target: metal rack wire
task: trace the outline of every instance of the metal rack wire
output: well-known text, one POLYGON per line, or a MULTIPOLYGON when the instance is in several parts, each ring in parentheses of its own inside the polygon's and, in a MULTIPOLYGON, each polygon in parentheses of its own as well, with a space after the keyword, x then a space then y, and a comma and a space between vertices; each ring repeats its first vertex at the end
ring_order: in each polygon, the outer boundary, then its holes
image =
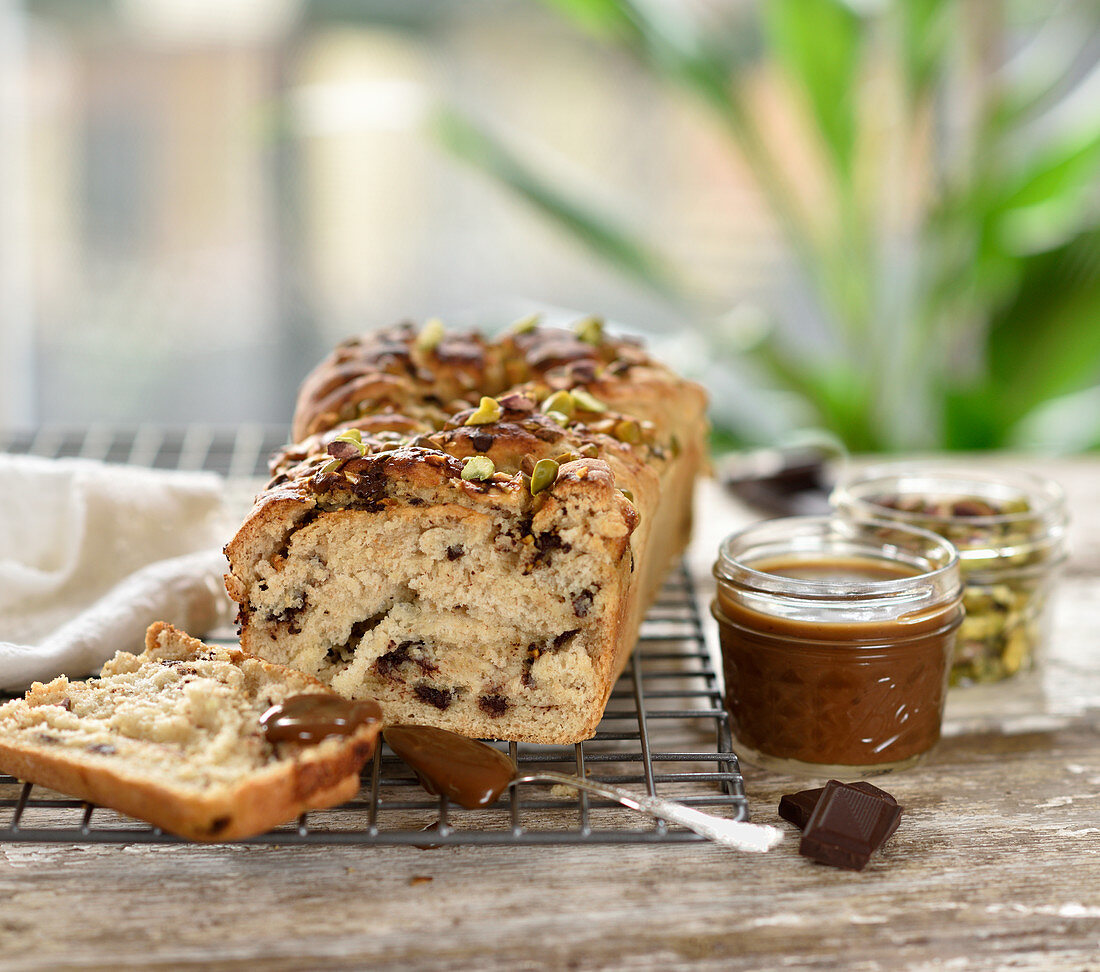
MULTIPOLYGON (((748 805, 717 678, 706 643, 691 577, 682 566, 669 576, 659 599, 645 619, 635 653, 614 690, 599 729, 592 739, 570 747, 506 744, 521 770, 535 767, 573 773, 667 797, 738 820, 748 819, 748 805)), ((362 787, 356 799, 340 807, 303 815, 298 821, 248 841, 269 844, 401 844, 422 847, 488 844, 675 843, 701 840, 695 834, 631 813, 617 804, 535 784, 514 787, 493 806, 472 812, 426 794, 405 765, 382 745, 362 775, 362 787)), ((166 468, 212 469, 237 479, 263 474, 265 455, 284 440, 282 429, 255 426, 236 429, 45 429, 30 433, 0 434, 0 451, 107 459, 166 468)), ((0 774, 0 842, 101 843, 169 843, 179 839, 132 819, 0 774)))

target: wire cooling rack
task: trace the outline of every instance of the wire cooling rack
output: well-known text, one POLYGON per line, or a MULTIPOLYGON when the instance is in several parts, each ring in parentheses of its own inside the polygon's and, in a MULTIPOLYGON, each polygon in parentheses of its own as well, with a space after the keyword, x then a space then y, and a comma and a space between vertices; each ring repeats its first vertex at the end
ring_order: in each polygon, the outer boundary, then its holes
MULTIPOLYGON (((704 637, 698 605, 690 575, 682 566, 669 574, 659 599, 645 618, 634 655, 616 686, 595 737, 569 747, 501 743, 521 768, 563 771, 673 799, 735 820, 748 819, 748 805, 715 670, 704 637)), ((247 841, 268 844, 403 844, 426 848, 446 845, 501 844, 675 843, 702 840, 696 834, 629 812, 618 805, 575 790, 531 784, 514 787, 492 807, 471 811, 424 793, 410 770, 382 744, 364 771, 359 795, 341 807, 305 814, 293 823, 247 841)), ((0 433, 0 450, 56 457, 77 456, 165 468, 214 470, 237 480, 264 475, 266 455, 285 440, 282 428, 251 426, 237 428, 42 429, 31 433, 0 433)), ((170 843, 179 839, 112 811, 0 774, 0 842, 99 843, 170 843)))

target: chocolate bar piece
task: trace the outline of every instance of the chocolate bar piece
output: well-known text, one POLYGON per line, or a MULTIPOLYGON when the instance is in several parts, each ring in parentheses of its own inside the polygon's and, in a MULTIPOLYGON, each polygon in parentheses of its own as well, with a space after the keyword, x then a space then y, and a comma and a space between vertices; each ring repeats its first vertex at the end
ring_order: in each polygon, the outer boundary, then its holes
MULTIPOLYGON (((825 788, 821 787, 782 795, 778 810, 779 816, 789 821, 800 829, 804 829, 825 788)), ((871 795, 880 797, 892 804, 897 805, 895 798, 885 791, 865 781, 847 784, 871 795)), ((894 826, 884 839, 888 839, 898 824, 896 819, 894 826)))
POLYGON ((804 829, 799 849, 801 854, 821 863, 859 871, 867 864, 870 857, 896 829, 901 810, 897 803, 852 785, 830 780, 824 789, 804 829))

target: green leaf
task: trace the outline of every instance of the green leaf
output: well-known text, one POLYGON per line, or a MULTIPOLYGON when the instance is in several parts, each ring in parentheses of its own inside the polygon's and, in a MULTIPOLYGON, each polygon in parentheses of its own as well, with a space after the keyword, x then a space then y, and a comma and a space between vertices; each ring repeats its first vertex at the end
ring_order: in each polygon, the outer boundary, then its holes
POLYGON ((637 26, 629 5, 615 0, 542 0, 546 5, 554 9, 588 33, 601 39, 637 39, 637 26))
POLYGON ((1009 443, 1013 448, 1039 450, 1064 454, 1100 449, 1100 384, 1087 389, 1043 403, 1022 420, 1011 432, 1009 443))
POLYGON ((782 386, 801 395, 816 411, 821 427, 836 435, 852 451, 874 451, 882 448, 884 443, 874 426, 874 409, 866 376, 845 361, 834 358, 809 357, 786 347, 773 333, 764 336, 746 355, 782 386))
POLYGON ((984 381, 973 386, 962 388, 945 387, 939 391, 942 408, 942 446, 950 450, 974 451, 997 448, 1004 445, 1005 424, 998 419, 998 408, 996 397, 984 381))
POLYGON ((740 137, 744 135, 745 110, 731 85, 732 75, 740 59, 730 45, 702 31, 686 5, 637 3, 632 0, 542 0, 545 4, 559 12, 586 31, 602 38, 624 44, 639 60, 666 80, 684 86, 714 111, 725 126, 740 137))
POLYGON ((927 88, 936 80, 950 35, 950 13, 956 5, 943 0, 895 0, 894 7, 900 16, 899 46, 907 84, 911 95, 915 95, 927 88))
POLYGON ((993 216, 993 230, 999 243, 1006 252, 1017 254, 1049 249, 1065 242, 1067 237, 1080 230, 1084 221, 1095 221, 1095 209, 1089 205, 1096 191, 1100 169, 1100 119, 1095 126, 1072 139, 1043 149, 1010 176, 1001 188, 1004 193, 993 216))
MULTIPOLYGON (((1096 61, 1089 53, 1100 24, 1100 8, 1093 2, 1056 4, 998 73, 998 84, 992 95, 987 125, 993 131, 1011 132, 1057 100, 1064 106, 1075 90, 1081 90, 1092 81, 1091 74, 1081 68, 1096 61)), ((1082 110, 1089 111, 1095 99, 1087 96, 1079 99, 1082 110)))
POLYGON ((682 287, 666 260, 592 204, 572 198, 524 161, 503 141, 452 106, 443 106, 434 112, 429 125, 437 139, 451 153, 510 189, 596 254, 636 281, 668 299, 681 300, 682 287))
POLYGON ((841 0, 768 0, 764 7, 764 25, 772 50, 806 102, 839 172, 847 178, 851 173, 856 131, 856 85, 863 49, 863 21, 841 0))
POLYGON ((994 315, 987 335, 989 380, 997 406, 998 417, 1005 430, 1046 400, 1077 391, 1100 380, 1100 229, 1094 229, 1056 250, 1025 260, 1019 287, 1013 299, 994 315))

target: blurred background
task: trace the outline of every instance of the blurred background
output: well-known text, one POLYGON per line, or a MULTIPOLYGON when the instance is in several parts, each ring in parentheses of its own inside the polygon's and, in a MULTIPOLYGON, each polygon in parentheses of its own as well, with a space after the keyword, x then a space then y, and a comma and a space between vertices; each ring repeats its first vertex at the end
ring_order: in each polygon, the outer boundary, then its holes
POLYGON ((648 338, 671 363, 709 385, 718 444, 776 443, 807 429, 821 429, 854 450, 1025 448, 1067 452, 1100 447, 1100 2, 1092 0, 157 0, 0 0, 0 425, 287 422, 298 382, 331 345, 350 334, 413 317, 495 330, 536 309, 564 322, 590 312, 648 338))

